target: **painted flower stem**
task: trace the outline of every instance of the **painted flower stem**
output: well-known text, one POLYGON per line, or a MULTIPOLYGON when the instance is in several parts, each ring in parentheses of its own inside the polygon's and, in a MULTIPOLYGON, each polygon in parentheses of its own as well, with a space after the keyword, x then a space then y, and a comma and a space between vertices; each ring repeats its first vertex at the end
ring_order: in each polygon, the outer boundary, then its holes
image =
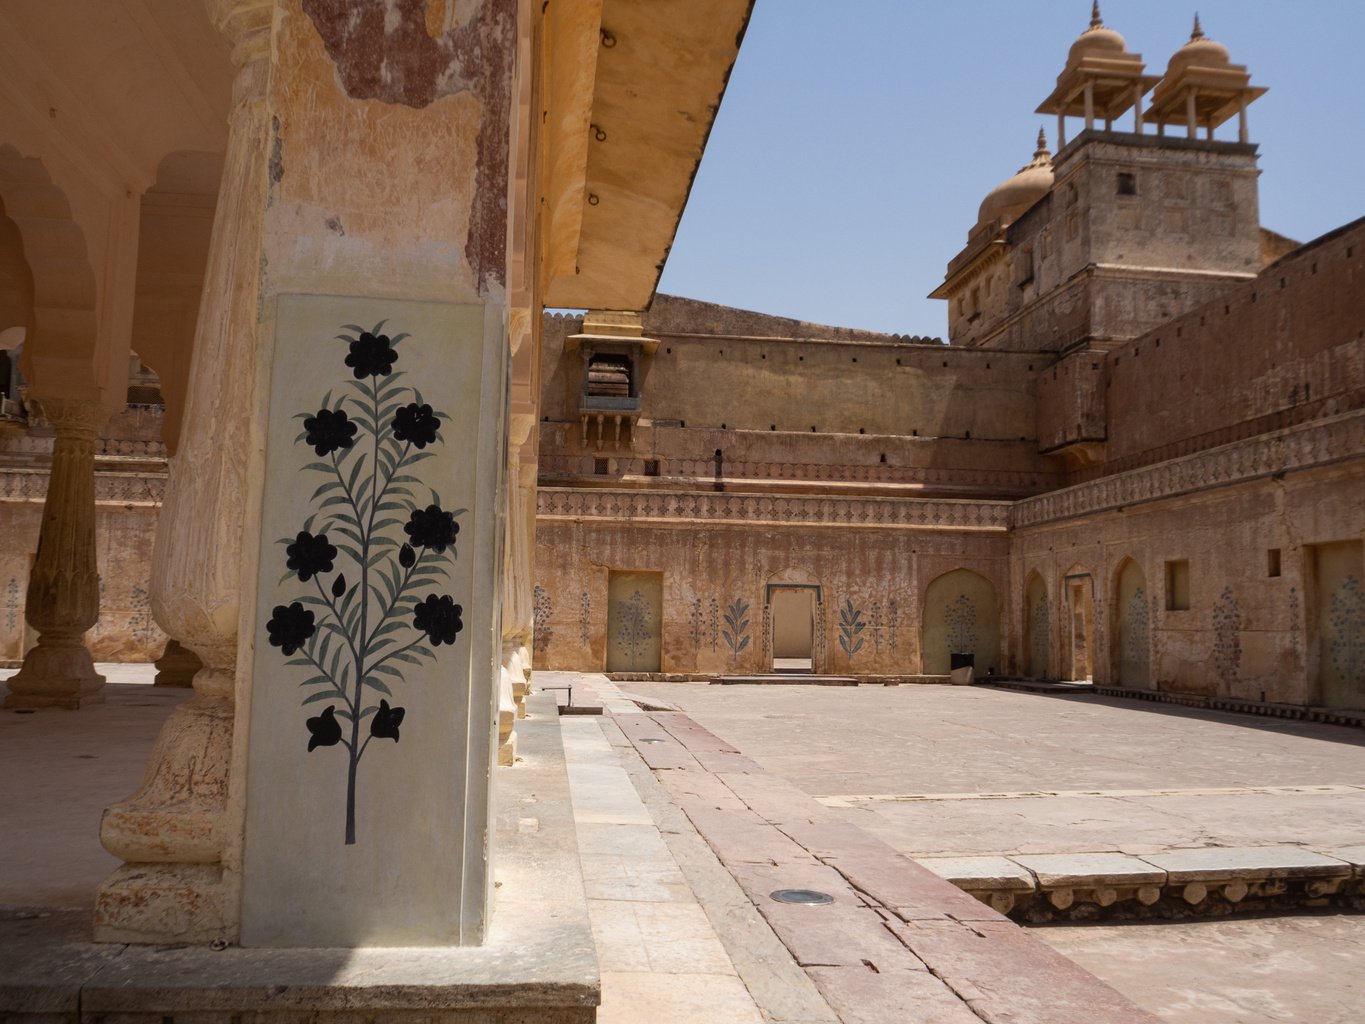
POLYGON ((358 766, 373 739, 399 740, 407 709, 398 705, 389 687, 407 678, 397 661, 419 665, 436 657, 439 645, 454 644, 462 627, 460 606, 449 593, 414 594, 417 587, 450 579, 460 512, 443 509, 436 491, 419 504, 410 466, 436 453, 423 450, 446 440, 440 436, 445 414, 432 409, 417 389, 398 382, 396 345, 409 335, 384 336, 382 321, 370 330, 348 323, 337 338, 347 344, 352 391, 333 400, 330 389, 313 411, 296 414, 305 428, 295 441, 310 447, 319 459, 304 468, 326 477, 311 496, 315 507, 298 532, 279 541, 285 548, 287 575, 312 588, 300 598, 275 605, 265 625, 270 645, 280 649, 289 665, 313 670, 300 685, 311 689, 302 704, 320 703, 320 713, 307 719, 307 752, 339 745, 347 749, 345 845, 356 844, 358 766), (338 554, 354 564, 354 572, 333 567, 338 554), (367 707, 367 687, 384 696, 367 707), (400 523, 411 543, 394 536, 400 523))

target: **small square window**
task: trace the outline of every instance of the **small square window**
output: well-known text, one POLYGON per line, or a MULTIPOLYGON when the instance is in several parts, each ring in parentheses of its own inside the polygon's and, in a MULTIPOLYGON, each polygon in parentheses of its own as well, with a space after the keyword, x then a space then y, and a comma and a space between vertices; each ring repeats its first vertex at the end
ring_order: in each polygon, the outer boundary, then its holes
POLYGON ((1267 575, 1271 578, 1277 578, 1281 576, 1281 549, 1267 549, 1267 575))
POLYGON ((609 459, 605 458, 594 458, 594 473, 597 475, 607 475, 609 472, 609 459))
POLYGON ((1190 610, 1190 580, 1188 559, 1165 562, 1166 584, 1166 610, 1171 611, 1190 610))
POLYGON ((654 459, 644 461, 644 475, 648 477, 658 477, 660 474, 660 465, 659 460, 654 459))
POLYGON ((1135 174, 1124 172, 1117 173, 1117 194, 1123 196, 1137 196, 1136 179, 1135 174))

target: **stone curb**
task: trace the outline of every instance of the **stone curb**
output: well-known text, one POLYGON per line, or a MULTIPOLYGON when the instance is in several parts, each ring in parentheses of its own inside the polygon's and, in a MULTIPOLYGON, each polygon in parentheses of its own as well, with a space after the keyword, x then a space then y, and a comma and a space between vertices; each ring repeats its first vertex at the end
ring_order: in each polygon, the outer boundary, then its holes
POLYGON ((917 862, 1001 913, 1017 918, 1040 920, 1071 911, 1073 917, 1088 917, 1117 906, 1123 909, 1152 908, 1162 903, 1169 913, 1224 914, 1246 902, 1246 909, 1313 907, 1365 899, 1365 847, 1361 845, 1321 852, 1298 846, 1177 849, 1139 856, 1111 852, 915 858, 917 862))

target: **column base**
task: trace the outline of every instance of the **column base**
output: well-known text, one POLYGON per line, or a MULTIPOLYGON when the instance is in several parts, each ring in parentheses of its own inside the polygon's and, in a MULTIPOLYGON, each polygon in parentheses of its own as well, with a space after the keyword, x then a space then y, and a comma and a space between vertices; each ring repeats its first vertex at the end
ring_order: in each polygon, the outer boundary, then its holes
POLYGON ((195 653, 182 646, 177 640, 170 639, 162 655, 154 663, 157 669, 154 685, 160 687, 174 687, 187 688, 191 686, 195 674, 203 667, 203 663, 195 653))
POLYGON ((98 942, 167 944, 174 943, 208 944, 217 940, 232 941, 235 937, 235 913, 230 913, 230 892, 221 866, 208 864, 124 864, 97 889, 94 919, 94 939, 98 942))
POLYGON ((39 645, 29 651, 19 672, 7 681, 9 692, 4 701, 5 709, 27 709, 60 708, 72 710, 105 703, 105 678, 96 672, 89 651, 82 645, 64 646, 44 645, 40 639, 39 645))

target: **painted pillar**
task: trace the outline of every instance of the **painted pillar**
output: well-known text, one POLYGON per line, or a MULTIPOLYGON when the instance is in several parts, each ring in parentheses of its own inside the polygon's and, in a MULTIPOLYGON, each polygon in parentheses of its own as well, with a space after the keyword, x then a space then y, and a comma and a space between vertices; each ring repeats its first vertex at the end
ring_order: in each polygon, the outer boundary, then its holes
POLYGON ((440 946, 481 942, 488 921, 490 815, 502 649, 503 565, 507 512, 509 322, 506 269, 510 109, 517 6, 510 0, 418 5, 372 0, 277 0, 268 91, 270 153, 261 260, 259 379, 251 442, 259 446, 260 526, 249 529, 251 570, 243 585, 237 752, 245 786, 240 939, 244 946, 440 946))
POLYGON ((261 241, 269 170, 269 121, 266 98, 274 4, 269 0, 206 0, 211 18, 230 40, 237 69, 226 156, 196 332, 180 444, 172 462, 153 555, 151 601, 155 621, 203 663, 193 677, 194 697, 175 711, 163 727, 142 786, 132 797, 105 810, 100 837, 107 850, 127 862, 99 888, 94 933, 100 941, 182 942, 235 941, 238 935, 241 855, 241 806, 233 799, 234 721, 243 681, 238 673, 239 621, 244 593, 243 559, 255 546, 249 532, 260 490, 250 471, 251 423, 256 390, 257 328, 261 241))
POLYGON ((94 445, 97 432, 108 414, 96 401, 67 398, 28 399, 54 428, 56 435, 37 553, 29 578, 25 609, 26 622, 39 633, 38 645, 29 651, 19 672, 9 680, 5 708, 75 708, 104 702, 104 677, 97 674, 82 635, 99 620, 99 580, 96 563, 94 445))

